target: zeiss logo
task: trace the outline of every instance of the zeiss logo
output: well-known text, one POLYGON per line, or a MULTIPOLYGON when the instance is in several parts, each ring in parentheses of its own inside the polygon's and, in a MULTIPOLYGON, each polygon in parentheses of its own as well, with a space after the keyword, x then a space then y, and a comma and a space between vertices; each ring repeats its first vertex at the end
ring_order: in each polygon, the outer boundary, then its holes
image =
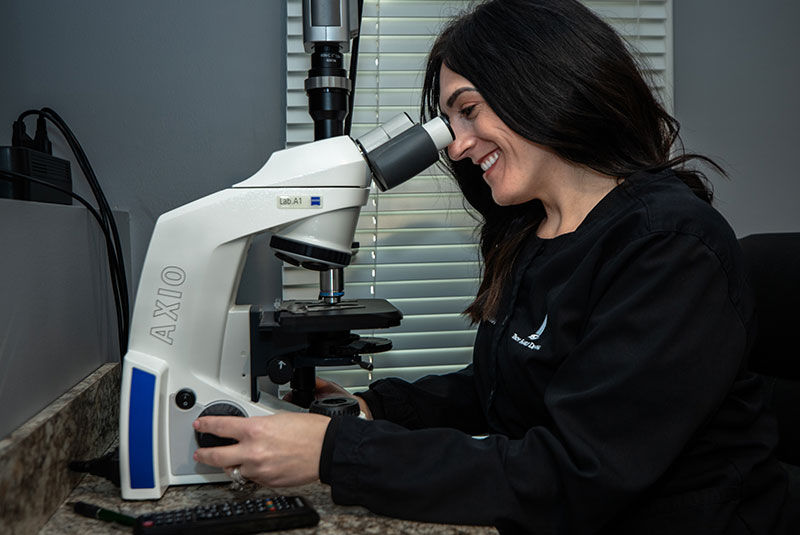
POLYGON ((321 197, 317 196, 312 196, 311 199, 311 206, 321 206, 321 197))

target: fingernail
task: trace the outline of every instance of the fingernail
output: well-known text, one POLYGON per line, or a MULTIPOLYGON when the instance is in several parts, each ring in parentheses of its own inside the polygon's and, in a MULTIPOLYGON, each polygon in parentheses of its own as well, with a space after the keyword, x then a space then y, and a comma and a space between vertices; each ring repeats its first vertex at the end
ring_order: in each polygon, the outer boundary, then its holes
POLYGON ((199 429, 199 420, 197 420, 193 421, 193 425, 192 423, 194 429, 199 429))
POLYGON ((193 454, 193 458, 196 462, 198 459, 198 455, 196 451, 193 454))

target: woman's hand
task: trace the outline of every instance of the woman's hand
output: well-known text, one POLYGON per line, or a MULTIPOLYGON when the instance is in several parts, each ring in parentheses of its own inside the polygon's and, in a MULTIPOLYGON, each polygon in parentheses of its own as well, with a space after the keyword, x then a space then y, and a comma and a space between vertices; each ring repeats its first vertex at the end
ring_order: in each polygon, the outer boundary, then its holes
POLYGON ((226 416, 208 416, 197 419, 193 424, 194 429, 200 432, 236 439, 239 444, 210 448, 199 448, 194 455, 194 460, 212 466, 223 468, 229 475, 233 468, 238 466, 242 476, 265 486, 280 487, 301 485, 319 480, 319 465, 323 440, 330 419, 323 415, 302 413, 281 413, 271 416, 243 418, 226 416))
POLYGON ((322 399, 332 397, 354 397, 344 388, 334 382, 325 380, 318 377, 316 377, 315 390, 315 397, 318 399, 322 399))

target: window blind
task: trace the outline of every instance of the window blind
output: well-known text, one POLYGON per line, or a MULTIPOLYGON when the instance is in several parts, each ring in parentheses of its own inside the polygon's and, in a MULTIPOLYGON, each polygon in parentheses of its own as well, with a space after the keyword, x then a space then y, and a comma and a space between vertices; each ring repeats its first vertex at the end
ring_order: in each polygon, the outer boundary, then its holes
MULTIPOLYGON (((392 376, 412 380, 431 373, 445 373, 459 369, 471 361, 475 330, 461 314, 477 292, 480 271, 475 220, 469 213, 455 184, 434 167, 387 193, 373 188, 367 205, 362 210, 355 238, 361 245, 350 266, 345 269, 345 298, 385 298, 404 313, 401 325, 391 329, 360 334, 391 338, 394 348, 389 352, 366 356, 375 366, 371 373, 356 366, 317 369, 318 374, 356 391, 376 379, 392 376)), ((416 120, 419 115, 420 92, 426 55, 443 23, 473 3, 469 0, 364 0, 352 133, 355 138, 404 111, 416 120)), ((587 5, 619 31, 646 62, 655 87, 668 109, 671 109, 671 0, 586 1, 587 5)), ((286 130, 287 147, 313 141, 313 124, 308 114, 308 101, 303 86, 311 60, 303 49, 301 0, 289 0, 287 12, 287 97, 286 130)), ((319 293, 318 273, 285 264, 283 299, 316 299, 319 293)))

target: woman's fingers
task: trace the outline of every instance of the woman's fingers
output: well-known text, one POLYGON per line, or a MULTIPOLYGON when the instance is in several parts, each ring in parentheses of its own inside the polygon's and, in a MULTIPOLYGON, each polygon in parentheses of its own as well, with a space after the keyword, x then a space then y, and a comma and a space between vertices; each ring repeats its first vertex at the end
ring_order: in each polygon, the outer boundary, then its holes
POLYGON ((318 390, 323 390, 329 387, 329 386, 333 386, 338 387, 338 385, 337 384, 330 381, 325 380, 319 377, 315 377, 315 388, 318 390))
POLYGON ((241 441, 246 434, 249 427, 247 422, 247 418, 232 416, 204 416, 194 421, 193 426, 196 431, 203 433, 209 433, 220 437, 231 438, 241 441))
POLYGON ((331 381, 324 380, 317 377, 315 387, 317 398, 324 397, 338 396, 351 397, 351 394, 345 389, 336 383, 331 381))
MULTIPOLYGON (((220 437, 231 438, 240 442, 247 434, 247 418, 227 416, 208 416, 196 419, 193 423, 193 427, 197 432, 212 434, 220 437)), ((239 443, 233 445, 208 448, 199 448, 193 456, 194 460, 201 463, 222 468, 238 466, 243 460, 244 455, 239 443)))
POLYGON ((195 461, 211 466, 222 468, 230 468, 241 465, 244 460, 244 456, 238 443, 233 445, 216 447, 210 448, 200 448, 196 450, 193 457, 195 461))

